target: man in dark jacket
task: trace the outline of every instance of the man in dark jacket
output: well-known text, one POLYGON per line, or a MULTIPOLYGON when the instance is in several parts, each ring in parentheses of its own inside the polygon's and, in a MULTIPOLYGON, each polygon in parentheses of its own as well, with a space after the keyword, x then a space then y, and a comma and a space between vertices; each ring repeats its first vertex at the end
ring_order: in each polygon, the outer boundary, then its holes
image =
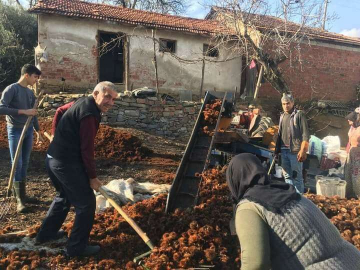
POLYGON ((284 113, 281 115, 279 125, 279 134, 276 146, 276 153, 281 153, 281 164, 284 176, 286 182, 295 186, 299 193, 304 193, 304 183, 302 171, 303 169, 303 162, 306 161, 309 142, 309 133, 307 121, 305 114, 301 110, 297 110, 294 106, 294 100, 292 96, 287 94, 284 94, 281 100, 284 113))
POLYGON ((100 246, 92 246, 88 245, 88 240, 93 224, 96 205, 95 196, 93 190, 98 190, 101 184, 95 172, 94 145, 95 138, 101 119, 101 113, 107 112, 114 104, 114 100, 117 98, 118 94, 115 89, 115 85, 110 82, 100 82, 95 88, 91 96, 82 98, 72 103, 64 105, 57 110, 57 117, 54 118, 55 134, 49 147, 46 162, 46 166, 50 177, 57 191, 57 194, 44 220, 35 241, 39 244, 55 239, 65 234, 59 230, 67 215, 71 205, 74 206, 76 215, 71 233, 67 245, 66 250, 68 256, 88 256, 96 254, 100 250, 100 246))

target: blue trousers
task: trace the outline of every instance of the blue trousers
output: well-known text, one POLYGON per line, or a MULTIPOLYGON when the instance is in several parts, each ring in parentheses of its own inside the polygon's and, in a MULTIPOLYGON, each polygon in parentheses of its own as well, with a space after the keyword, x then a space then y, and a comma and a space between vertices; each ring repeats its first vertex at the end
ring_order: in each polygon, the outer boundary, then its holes
POLYGON ((75 209, 75 219, 71 233, 67 243, 67 255, 74 256, 80 255, 87 245, 90 232, 92 228, 95 214, 96 205, 96 201, 94 193, 90 186, 88 176, 82 163, 78 162, 63 162, 52 158, 46 157, 46 168, 53 184, 57 192, 57 194, 52 203, 42 224, 37 237, 44 240, 55 236, 61 227, 70 209, 70 206, 73 205, 75 209))
MULTIPOLYGON (((33 126, 30 126, 26 131, 18 161, 15 173, 14 181, 25 181, 26 179, 28 166, 31 152, 33 144, 33 126)), ((13 164, 17 148, 23 128, 18 128, 8 125, 7 128, 9 147, 12 164, 13 164)))
POLYGON ((303 169, 303 163, 298 161, 297 158, 297 154, 291 152, 290 149, 281 149, 281 165, 283 169, 283 175, 286 182, 290 184, 294 185, 299 193, 303 194, 304 190, 304 184, 302 171, 303 169))

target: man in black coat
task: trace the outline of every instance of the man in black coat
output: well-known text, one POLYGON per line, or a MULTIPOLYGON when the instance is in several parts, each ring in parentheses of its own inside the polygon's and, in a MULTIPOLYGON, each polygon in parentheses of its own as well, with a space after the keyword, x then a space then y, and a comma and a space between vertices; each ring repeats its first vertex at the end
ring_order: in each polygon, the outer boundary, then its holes
POLYGON ((71 205, 74 206, 76 214, 72 230, 67 243, 66 251, 68 256, 88 256, 93 255, 99 252, 100 246, 88 246, 88 240, 93 224, 96 206, 95 196, 93 190, 97 190, 101 187, 101 183, 96 174, 94 154, 94 146, 95 138, 101 119, 101 113, 107 112, 114 104, 114 100, 117 98, 118 94, 115 89, 115 85, 110 82, 100 82, 95 88, 91 96, 85 97, 71 103, 66 104, 58 109, 54 120, 55 134, 47 152, 46 167, 51 180, 57 191, 57 193, 37 236, 36 241, 39 244, 55 239, 64 235, 60 229, 69 211, 71 205))

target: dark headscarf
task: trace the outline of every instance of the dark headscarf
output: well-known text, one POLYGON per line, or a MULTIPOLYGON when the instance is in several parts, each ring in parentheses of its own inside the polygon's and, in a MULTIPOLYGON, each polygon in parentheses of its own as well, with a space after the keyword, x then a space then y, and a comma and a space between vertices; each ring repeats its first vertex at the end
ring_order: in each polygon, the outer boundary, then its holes
POLYGON ((243 153, 232 158, 226 173, 226 178, 233 200, 236 204, 243 199, 247 199, 260 204, 269 210, 277 212, 282 206, 292 200, 299 200, 300 196, 296 191, 295 186, 279 181, 269 181, 267 174, 260 161, 254 154, 243 153))
POLYGON ((358 117, 358 113, 354 112, 352 112, 348 114, 345 118, 345 119, 353 122, 353 126, 356 127, 360 126, 359 125, 358 117))

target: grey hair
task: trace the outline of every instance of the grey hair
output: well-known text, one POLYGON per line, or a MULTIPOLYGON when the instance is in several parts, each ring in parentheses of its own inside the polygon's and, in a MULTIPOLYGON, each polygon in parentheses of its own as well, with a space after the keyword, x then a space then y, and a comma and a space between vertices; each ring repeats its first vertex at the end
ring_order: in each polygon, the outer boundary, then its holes
POLYGON ((93 91, 93 92, 98 91, 98 92, 102 92, 106 89, 110 89, 116 91, 117 91, 116 88, 115 84, 111 83, 113 82, 107 81, 101 81, 103 82, 99 82, 95 87, 93 91))
POLYGON ((283 93, 283 95, 281 99, 281 102, 294 102, 294 99, 292 95, 290 94, 283 93))

